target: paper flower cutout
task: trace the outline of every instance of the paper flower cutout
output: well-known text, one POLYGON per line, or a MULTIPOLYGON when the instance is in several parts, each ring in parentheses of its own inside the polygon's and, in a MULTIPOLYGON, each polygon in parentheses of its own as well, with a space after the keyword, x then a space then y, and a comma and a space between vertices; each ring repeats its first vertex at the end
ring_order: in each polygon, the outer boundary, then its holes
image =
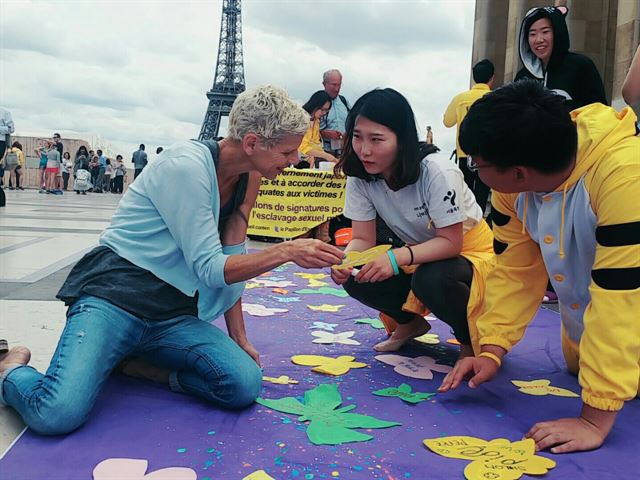
POLYGON ((346 306, 344 305, 337 305, 323 304, 318 306, 312 305, 307 305, 308 308, 314 311, 333 312, 337 312, 342 308, 346 306))
POLYGON ((275 297, 275 300, 280 303, 286 303, 301 302, 300 297, 294 296, 292 297, 275 297))
POLYGON ((310 421, 306 431, 309 440, 315 445, 338 445, 346 443, 372 440, 372 436, 351 430, 355 428, 375 429, 401 425, 400 423, 381 420, 370 416, 351 413, 346 413, 356 408, 356 404, 338 408, 342 403, 342 398, 336 385, 323 384, 304 392, 304 404, 293 397, 287 397, 279 399, 268 399, 258 398, 256 402, 269 408, 285 413, 299 415, 298 421, 303 422, 310 421))
POLYGON ((346 256, 341 264, 332 266, 333 269, 343 269, 353 267, 358 267, 366 264, 374 260, 379 256, 384 253, 392 247, 391 245, 379 245, 362 252, 354 251, 350 251, 346 252, 346 256))
POLYGON ((313 366, 312 371, 336 376, 343 375, 353 368, 362 368, 367 366, 365 363, 357 362, 353 356, 340 356, 336 358, 317 355, 296 355, 291 357, 292 362, 299 365, 309 366, 313 366))
POLYGON ((330 331, 334 331, 335 327, 339 326, 336 324, 328 323, 316 321, 313 324, 310 328, 315 329, 320 329, 330 331))
POLYGON ((247 476, 242 479, 243 480, 275 480, 274 478, 269 475, 263 470, 258 470, 247 476))
POLYGON ((281 295, 285 295, 289 293, 289 291, 285 289, 281 288, 275 288, 271 291, 274 293, 281 294, 281 295))
POLYGON ((304 289, 295 291, 296 294, 321 294, 330 295, 342 298, 349 297, 348 293, 343 289, 339 288, 341 289, 330 287, 324 286, 317 289, 304 289))
POLYGON ((412 340, 425 344, 438 344, 440 343, 440 339, 437 333, 427 333, 421 336, 417 337, 416 337, 412 340))
POLYGON ((377 329, 383 329, 385 328, 383 322, 378 318, 363 318, 355 320, 355 323, 363 324, 367 324, 371 325, 372 328, 377 329))
POLYGON ((262 380, 264 381, 275 384, 280 384, 284 385, 291 384, 297 384, 300 382, 299 381, 291 379, 291 378, 285 375, 277 377, 262 376, 262 380))
POLYGON ((428 393, 412 392, 412 387, 404 383, 397 387, 386 388, 372 392, 375 395, 389 397, 397 397, 406 402, 414 404, 427 400, 436 395, 435 393, 428 393))
POLYGON ((277 281, 265 279, 254 279, 253 282, 258 284, 263 287, 272 288, 284 288, 296 285, 292 282, 287 280, 277 281))
POLYGON ((514 442, 504 439, 496 439, 488 441, 473 437, 461 436, 452 436, 433 439, 425 439, 423 443, 432 451, 442 456, 473 461, 465 468, 464 473, 467 480, 518 480, 523 474, 532 475, 543 475, 556 466, 555 462, 545 457, 535 455, 535 443, 531 438, 514 442))
POLYGON ((93 469, 93 480, 121 480, 126 478, 128 480, 196 480, 197 476, 196 472, 190 468, 180 467, 172 467, 160 469, 153 472, 147 473, 148 463, 147 459, 111 458, 101 462, 93 469))
POLYGON ((320 279, 328 277, 328 275, 320 273, 318 274, 305 273, 301 272, 298 272, 293 274, 299 276, 308 280, 308 287, 320 287, 328 285, 328 283, 320 280, 320 279))
POLYGON ((434 359, 428 356, 422 356, 414 358, 392 354, 376 355, 375 359, 387 364, 395 367, 393 370, 402 375, 414 378, 428 380, 433 378, 433 370, 442 373, 447 373, 452 370, 452 367, 436 363, 434 359))
POLYGON ((287 309, 277 308, 271 308, 260 304, 242 303, 242 311, 243 311, 253 316, 257 316, 262 317, 275 315, 277 313, 285 313, 289 311, 287 309))
POLYGON ((245 285, 245 289, 247 289, 260 288, 261 286, 260 284, 252 282, 247 282, 245 285))
POLYGON ((447 339, 446 342, 453 345, 460 345, 460 343, 457 339, 453 338, 449 338, 451 339, 447 339))
POLYGON ((317 330, 310 333, 317 338, 313 340, 313 343, 324 344, 330 344, 334 343, 338 344, 355 345, 359 345, 361 343, 351 338, 355 333, 354 331, 350 331, 335 333, 330 332, 322 330, 317 330))
POLYGON ((519 387, 519 391, 526 394, 537 396, 551 395, 565 397, 579 397, 579 395, 569 390, 557 387, 551 386, 549 380, 545 379, 538 379, 540 380, 526 381, 511 380, 511 381, 515 386, 519 387))

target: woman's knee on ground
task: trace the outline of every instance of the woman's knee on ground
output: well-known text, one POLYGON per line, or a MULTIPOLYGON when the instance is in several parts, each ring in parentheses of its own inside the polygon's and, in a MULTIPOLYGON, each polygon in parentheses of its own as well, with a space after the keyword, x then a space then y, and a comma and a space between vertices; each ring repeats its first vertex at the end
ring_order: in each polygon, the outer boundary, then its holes
POLYGON ((79 397, 74 399, 55 399, 42 404, 37 410, 37 416, 25 417, 25 421, 29 427, 36 432, 43 435, 60 435, 70 433, 85 423, 89 417, 93 405, 79 397))
POLYGON ((258 366, 251 358, 247 356, 247 361, 238 363, 232 367, 228 367, 224 373, 222 379, 218 378, 211 382, 212 396, 215 402, 224 408, 233 409, 242 409, 252 404, 260 394, 262 383, 262 371, 258 366))

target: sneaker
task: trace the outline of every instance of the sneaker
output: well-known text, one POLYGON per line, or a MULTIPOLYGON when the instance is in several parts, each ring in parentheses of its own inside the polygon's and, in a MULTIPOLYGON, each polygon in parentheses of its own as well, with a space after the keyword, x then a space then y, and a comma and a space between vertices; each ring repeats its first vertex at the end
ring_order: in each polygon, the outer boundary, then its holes
POLYGON ((9 186, 8 189, 10 190, 14 190, 14 187, 13 186, 9 186))
POLYGON ((24 187, 18 187, 18 189, 24 191, 24 187))
POLYGON ((86 191, 82 191, 82 195, 86 195, 86 191))
POLYGON ((41 188, 40 190, 39 188, 39 193, 47 193, 47 191, 45 189, 41 188))
POLYGON ((558 297, 556 293, 552 291, 546 291, 544 296, 543 299, 543 303, 546 304, 557 304, 558 302, 558 297))

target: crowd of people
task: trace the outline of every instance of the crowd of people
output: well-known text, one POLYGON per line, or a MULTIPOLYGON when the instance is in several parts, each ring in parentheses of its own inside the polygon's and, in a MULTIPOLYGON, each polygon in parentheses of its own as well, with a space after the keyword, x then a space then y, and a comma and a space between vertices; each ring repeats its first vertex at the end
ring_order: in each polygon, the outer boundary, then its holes
MULTIPOLYGON (((363 251, 377 244, 377 218, 381 218, 402 242, 359 269, 332 269, 332 279, 358 301, 378 310, 390 336, 373 347, 380 351, 394 351, 431 328, 424 317, 429 310, 450 327, 461 346, 459 359, 438 390, 443 394, 457 388, 465 378, 472 389, 494 378, 512 347, 519 342, 540 305, 549 277, 559 297, 563 351, 569 371, 579 376, 583 405, 576 417, 539 422, 525 434, 541 449, 559 453, 597 448, 605 441, 623 404, 638 395, 640 374, 640 269, 640 210, 632 207, 640 196, 638 117, 629 106, 619 111, 607 106, 593 62, 568 50, 564 6, 533 9, 522 22, 520 49, 526 65, 516 81, 492 91, 492 64, 484 60, 474 67, 475 88, 455 99, 444 118, 445 124, 458 127, 457 165, 432 145, 419 141, 413 110, 403 94, 389 87, 366 92, 352 106, 339 94, 343 76, 331 69, 323 77, 324 87, 301 108, 281 89, 267 85, 239 94, 231 110, 227 137, 218 141, 184 141, 173 145, 130 186, 97 246, 75 265, 57 295, 68 306, 67 323, 46 376, 29 367, 30 350, 17 346, 0 358, 0 401, 14 407, 32 430, 44 434, 68 433, 85 422, 106 379, 113 369, 166 384, 172 390, 200 397, 220 407, 241 408, 253 403, 261 388, 260 356, 246 335, 242 311, 243 282, 291 260, 304 269, 339 265, 346 253, 319 239, 295 239, 247 253, 245 243, 248 221, 263 177, 271 180, 302 157, 310 166, 335 161, 335 173, 347 176, 345 214, 352 222, 352 238, 345 251, 363 251), (492 191, 492 227, 484 220, 483 192, 474 189, 478 181, 492 191), (224 314, 228 334, 209 322, 224 314), (129 285, 129 294, 104 286, 129 285), (72 341, 80 329, 85 332, 83 342, 72 341)), ((636 58, 627 92, 640 90, 636 58)), ((147 158, 142 145, 133 158, 142 171, 147 158)))
MULTIPOLYGON (((127 170, 122 154, 117 154, 115 159, 107 158, 101 149, 91 150, 82 144, 73 155, 66 150, 60 134, 55 132, 51 138, 39 139, 38 145, 33 152, 34 156, 39 159, 38 172, 39 193, 62 195, 65 191, 72 190, 79 194, 85 195, 89 192, 123 194, 127 170)), ((15 131, 15 125, 8 110, 0 108, 0 135, 5 139, 0 158, 3 158, 0 168, 0 191, 5 184, 9 190, 24 190, 24 179, 26 164, 26 158, 23 146, 19 141, 10 142, 10 137, 15 131)), ((134 180, 148 164, 145 145, 141 144, 138 150, 133 152, 131 160, 134 167, 134 180)), ((157 156, 163 151, 163 147, 157 147, 156 152, 157 156)))

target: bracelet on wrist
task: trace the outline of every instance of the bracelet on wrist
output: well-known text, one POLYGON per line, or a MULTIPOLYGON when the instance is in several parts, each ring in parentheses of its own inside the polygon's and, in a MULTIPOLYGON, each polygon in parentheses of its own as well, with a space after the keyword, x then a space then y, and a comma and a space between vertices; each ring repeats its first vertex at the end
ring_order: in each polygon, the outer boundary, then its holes
POLYGON ((399 269, 397 261, 394 254, 392 250, 387 250, 387 254, 390 260, 393 269, 394 275, 398 275, 399 273, 399 269))
POLYGON ((413 265, 414 261, 414 255, 412 250, 410 246, 406 245, 404 246, 409 250, 410 256, 410 260, 408 264, 409 265, 413 265))
POLYGON ((477 356, 479 357, 483 357, 488 358, 496 362, 499 368, 502 364, 502 360, 496 355, 492 353, 487 351, 483 351, 477 356))

